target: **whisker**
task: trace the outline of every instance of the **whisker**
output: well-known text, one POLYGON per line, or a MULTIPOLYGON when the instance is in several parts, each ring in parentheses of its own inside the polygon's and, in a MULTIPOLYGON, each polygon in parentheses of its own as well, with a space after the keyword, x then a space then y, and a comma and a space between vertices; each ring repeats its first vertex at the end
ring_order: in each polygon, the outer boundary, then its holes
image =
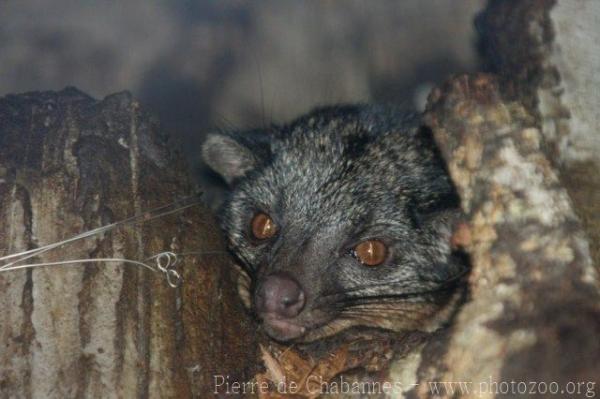
POLYGON ((261 115, 262 125, 263 129, 267 129, 266 121, 265 116, 266 118, 265 107, 264 88, 262 72, 259 61, 256 55, 256 54, 253 53, 253 58, 257 68, 259 76, 259 89, 260 95, 261 111, 261 115))
POLYGON ((238 264, 251 278, 254 276, 255 270, 251 263, 246 258, 243 254, 237 252, 233 254, 238 261, 237 265, 238 264))
POLYGON ((370 312, 358 310, 360 311, 351 311, 339 313, 345 315, 360 315, 367 316, 373 318, 379 319, 387 317, 390 318, 400 317, 404 319, 417 319, 422 318, 423 315, 427 315, 431 313, 423 311, 402 309, 402 311, 396 311, 392 312, 384 310, 376 309, 370 312))
POLYGON ((183 256, 195 255, 199 256, 212 255, 229 255, 228 251, 222 250, 216 250, 212 251, 190 251, 179 253, 178 254, 178 255, 183 256))
POLYGON ((240 130, 240 128, 223 114, 217 112, 214 117, 218 118, 216 127, 218 131, 224 132, 225 131, 236 131, 240 130))
POLYGON ((407 299, 420 296, 437 293, 445 291, 449 289, 449 287, 440 287, 440 288, 417 290, 408 292, 396 293, 387 293, 383 294, 367 295, 355 297, 345 298, 337 302, 339 303, 345 303, 377 301, 386 300, 407 299))
MULTIPOLYGON (((466 268, 450 278, 443 281, 436 281, 419 279, 403 280, 389 281, 367 285, 363 285, 350 288, 342 289, 336 291, 325 293, 319 298, 322 300, 336 300, 332 297, 344 295, 345 296, 352 294, 352 297, 360 297, 366 292, 377 288, 384 287, 391 289, 400 289, 408 287, 413 287, 417 282, 422 286, 425 284, 431 288, 425 292, 433 293, 439 290, 440 291, 444 290, 457 282, 468 273, 469 269, 466 268)), ((421 291, 418 292, 411 295, 417 295, 421 293, 421 291)))
POLYGON ((395 309, 376 307, 362 307, 363 304, 360 305, 350 306, 344 309, 343 311, 350 310, 360 312, 369 312, 374 311, 388 313, 392 314, 395 313, 413 312, 419 308, 419 306, 401 307, 395 309))
POLYGON ((324 293, 321 297, 322 299, 342 295, 350 295, 348 294, 360 295, 364 292, 370 290, 382 287, 401 289, 401 288, 414 286, 414 284, 418 282, 422 283, 422 280, 413 279, 409 280, 388 281, 384 282, 358 286, 350 288, 342 289, 336 291, 324 293))

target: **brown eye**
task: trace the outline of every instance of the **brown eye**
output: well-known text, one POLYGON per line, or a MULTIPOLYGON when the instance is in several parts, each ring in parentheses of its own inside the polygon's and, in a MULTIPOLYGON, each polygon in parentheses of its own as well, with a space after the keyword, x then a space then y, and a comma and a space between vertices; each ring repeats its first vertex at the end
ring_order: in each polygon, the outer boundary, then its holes
POLYGON ((270 238, 274 236, 277 230, 276 226, 273 220, 267 214, 263 213, 257 213, 254 217, 251 223, 252 233, 254 237, 261 240, 270 238))
POLYGON ((385 244, 380 241, 376 240, 367 240, 357 245, 354 249, 354 254, 359 261, 363 264, 367 266, 378 266, 386 260, 387 254, 387 248, 385 244))

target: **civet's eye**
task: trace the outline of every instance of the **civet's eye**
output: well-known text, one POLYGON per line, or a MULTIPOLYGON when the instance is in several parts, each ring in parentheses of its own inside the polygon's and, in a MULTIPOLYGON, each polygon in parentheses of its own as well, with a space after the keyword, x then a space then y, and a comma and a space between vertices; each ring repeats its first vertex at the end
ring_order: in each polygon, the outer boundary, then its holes
POLYGON ((255 238, 262 240, 270 238, 274 236, 277 232, 277 228, 274 222, 271 217, 266 214, 261 212, 256 214, 252 220, 251 225, 252 233, 255 238))
POLYGON ((383 263, 386 259, 388 250, 386 245, 382 242, 378 240, 368 240, 360 243, 354 247, 353 255, 364 265, 369 266, 377 266, 383 263))

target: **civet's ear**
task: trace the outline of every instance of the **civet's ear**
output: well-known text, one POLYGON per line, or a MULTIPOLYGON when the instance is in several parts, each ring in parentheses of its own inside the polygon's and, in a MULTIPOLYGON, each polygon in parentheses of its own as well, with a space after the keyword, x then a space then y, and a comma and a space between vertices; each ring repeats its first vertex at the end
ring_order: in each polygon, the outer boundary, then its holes
POLYGON ((202 156, 204 161, 210 168, 223 177, 227 184, 231 185, 238 179, 244 176, 259 165, 265 156, 269 151, 267 142, 254 140, 251 134, 246 137, 215 133, 208 135, 202 147, 202 156))

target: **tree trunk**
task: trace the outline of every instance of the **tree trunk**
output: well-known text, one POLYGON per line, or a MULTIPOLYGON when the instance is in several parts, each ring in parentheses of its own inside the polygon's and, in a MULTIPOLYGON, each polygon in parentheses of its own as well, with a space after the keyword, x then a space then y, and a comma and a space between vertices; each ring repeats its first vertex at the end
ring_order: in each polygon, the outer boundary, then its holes
POLYGON ((591 260, 587 239, 576 216, 570 199, 551 163, 540 150, 544 145, 542 134, 521 103, 503 100, 496 79, 488 75, 457 77, 431 95, 426 120, 433 131, 462 200, 466 220, 458 226, 455 237, 466 249, 472 262, 472 272, 469 279, 470 299, 461 309, 450 328, 428 343, 411 366, 416 370, 415 381, 418 385, 410 396, 421 397, 439 396, 452 398, 454 389, 466 397, 491 397, 507 392, 514 397, 530 393, 531 383, 556 384, 550 389, 565 394, 579 384, 579 396, 583 396, 600 375, 600 365, 597 360, 600 353, 600 294, 597 272, 591 260))
POLYGON ((443 331, 411 355, 397 360, 391 369, 390 377, 414 385, 407 397, 519 397, 534 392, 539 397, 588 397, 595 395, 600 376, 600 302, 597 266, 600 262, 600 137, 598 133, 600 100, 600 55, 598 51, 600 3, 591 1, 513 0, 492 0, 477 21, 488 70, 499 76, 480 75, 456 77, 431 95, 426 118, 434 134, 461 197, 465 219, 454 235, 469 254, 473 268, 469 281, 470 299, 460 310, 449 330, 443 331))
POLYGON ((557 169, 562 182, 568 191, 589 238, 592 255, 596 265, 600 264, 600 159, 600 135, 598 131, 600 124, 600 46, 600 30, 597 25, 600 18, 600 1, 560 0, 496 0, 491 2, 477 20, 488 70, 499 75, 504 96, 523 104, 535 119, 535 124, 543 135, 543 146, 541 150, 557 169))
MULTIPOLYGON (((211 255, 185 256, 178 268, 185 282, 176 289, 171 288, 161 274, 127 264, 93 264, 38 268, 0 273, 0 397, 47 398, 83 397, 206 397, 211 393, 215 374, 229 374, 241 380, 252 378, 254 358, 253 328, 243 314, 233 288, 229 265, 211 213, 199 205, 184 211, 143 223, 131 224, 34 257, 35 263, 86 258, 122 258, 141 260, 165 250, 176 252, 218 251, 211 255)), ((179 152, 153 119, 144 113, 128 93, 115 94, 99 102, 72 88, 58 93, 48 92, 6 97, 0 100, 0 212, 3 221, 0 227, 0 245, 6 255, 52 243, 190 195, 194 190, 179 152)))

